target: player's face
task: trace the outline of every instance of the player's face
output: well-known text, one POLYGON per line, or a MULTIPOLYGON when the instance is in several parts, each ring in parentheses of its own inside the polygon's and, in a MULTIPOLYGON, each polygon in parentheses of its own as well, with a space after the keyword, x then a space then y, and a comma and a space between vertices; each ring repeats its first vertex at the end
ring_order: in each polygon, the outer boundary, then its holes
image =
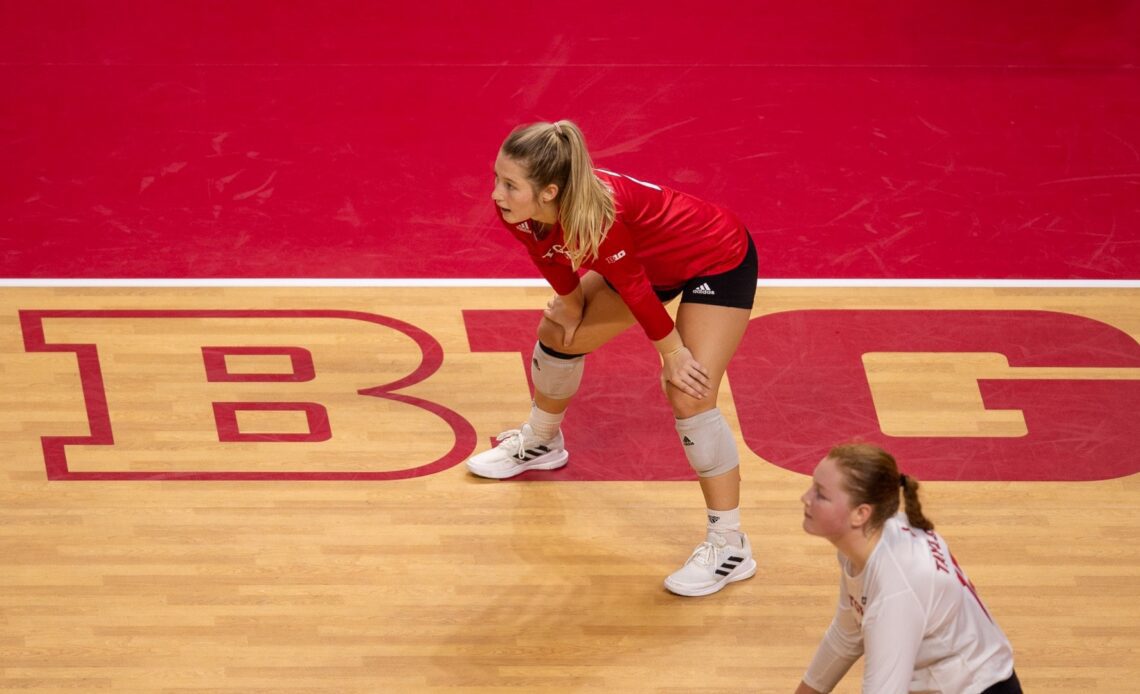
POLYGON ((528 179, 526 169, 520 162, 507 156, 500 152, 494 164, 494 184, 492 198, 504 220, 510 224, 516 224, 531 219, 552 224, 556 218, 556 207, 552 217, 550 205, 542 204, 533 186, 528 179))
POLYGON ((800 497, 804 507, 803 529, 809 534, 831 539, 838 538, 852 528, 850 521, 852 509, 849 496, 843 488, 843 475, 835 461, 826 457, 815 467, 811 487, 800 497))

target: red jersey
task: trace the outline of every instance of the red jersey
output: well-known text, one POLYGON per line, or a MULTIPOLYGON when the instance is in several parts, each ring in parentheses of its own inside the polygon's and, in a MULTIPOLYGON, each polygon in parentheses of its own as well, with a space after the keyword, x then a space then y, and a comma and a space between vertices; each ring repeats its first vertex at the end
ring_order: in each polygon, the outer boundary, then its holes
MULTIPOLYGON (((725 272, 739 266, 747 251, 748 241, 746 228, 731 212, 683 193, 598 168, 596 175, 614 193, 615 219, 599 248, 598 258, 584 260, 581 269, 597 271, 616 289, 650 339, 655 341, 666 337, 673 328, 673 322, 654 291, 678 288, 692 278, 725 272)), ((526 247, 535 265, 559 295, 569 294, 577 288, 580 280, 563 248, 564 240, 562 228, 558 223, 541 239, 536 236, 538 223, 529 220, 507 226, 526 247)))

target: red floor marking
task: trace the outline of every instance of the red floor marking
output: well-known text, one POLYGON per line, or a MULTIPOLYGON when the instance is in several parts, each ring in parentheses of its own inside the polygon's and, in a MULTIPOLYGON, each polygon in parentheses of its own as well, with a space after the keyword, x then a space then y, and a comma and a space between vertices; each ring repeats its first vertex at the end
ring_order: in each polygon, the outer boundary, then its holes
MULTIPOLYGON (((435 375, 444 357, 439 342, 415 326, 387 317, 348 311, 20 311, 27 352, 75 352, 89 420, 90 435, 42 437, 49 480, 210 479, 395 479, 432 474, 450 468, 484 446, 462 414, 398 391, 435 375), (375 472, 259 472, 252 460, 241 469, 221 472, 120 471, 98 472, 69 469, 66 448, 72 445, 116 445, 97 343, 47 343, 44 323, 56 318, 141 320, 187 318, 363 320, 395 329, 412 338, 424 354, 418 368, 392 383, 361 389, 358 394, 399 401, 434 413, 456 433, 453 448, 437 461, 408 461, 407 469, 375 472)), ((1140 470, 1132 453, 1140 442, 1140 384, 1133 380, 982 380, 978 385, 987 408, 1023 410, 1029 434, 1019 438, 911 437, 885 436, 880 430, 861 358, 867 352, 994 352, 1006 355, 1014 376, 1018 367, 1140 368, 1140 344, 1117 328, 1080 316, 1046 311, 969 311, 801 310, 765 315, 753 320, 728 374, 744 440, 753 453, 784 468, 806 473, 831 445, 853 438, 880 442, 896 455, 909 473, 923 479, 986 480, 1093 480, 1127 476, 1140 470)), ((634 327, 589 357, 582 387, 563 427, 574 462, 556 473, 527 473, 521 480, 693 480, 674 429, 672 415, 658 384, 658 359, 645 337, 634 327)), ((201 348, 205 378, 234 377, 217 362, 226 354, 272 354, 291 358, 292 373, 236 374, 238 380, 277 381, 284 397, 280 402, 212 401, 220 441, 275 440, 283 443, 322 441, 336 437, 323 404, 288 399, 290 383, 318 374, 304 346, 281 347, 219 346, 207 334, 211 346, 201 348), (305 431, 272 433, 240 430, 237 412, 269 409, 302 412, 308 421, 305 431)), ((464 317, 472 352, 518 353, 518 367, 527 378, 538 311, 469 310, 464 317)), ((519 423, 527 416, 525 398, 515 410, 519 423)))
MULTIPOLYGON (((388 480, 428 475, 450 468, 466 458, 476 445, 474 429, 461 415, 439 404, 397 392, 431 377, 442 364, 443 352, 438 342, 420 328, 393 318, 363 312, 321 310, 24 310, 19 313, 27 352, 72 352, 76 354, 91 433, 85 436, 44 436, 42 441, 48 479, 57 480, 388 480), (141 321, 155 319, 279 319, 292 320, 310 318, 363 321, 384 326, 404 333, 419 346, 424 358, 415 370, 396 381, 360 390, 360 395, 397 401, 423 409, 439 417, 454 432, 455 442, 450 451, 438 460, 414 462, 404 469, 369 472, 306 471, 270 472, 247 469, 257 461, 241 465, 246 469, 219 472, 145 471, 77 471, 69 469, 66 448, 72 445, 114 445, 113 427, 97 344, 60 344, 47 342, 44 331, 45 322, 55 318, 76 319, 117 319, 141 321)), ((294 435, 253 435, 256 440, 301 441, 326 440, 321 435, 329 432, 327 419, 322 420, 323 406, 316 403, 278 402, 229 402, 213 404, 220 415, 217 420, 221 441, 253 440, 238 430, 236 416, 238 410, 290 409, 305 412, 309 423, 309 433, 294 435)), ((292 349, 288 354, 299 354, 299 349, 292 349)))
POLYGON ((1073 481, 1117 478, 1140 472, 1140 382, 1132 380, 988 380, 978 382, 988 409, 1020 409, 1026 418, 1028 436, 1017 438, 985 437, 894 437, 881 433, 861 357, 867 352, 997 352, 1007 356, 1011 368, 1031 366, 1140 368, 1140 346, 1132 337, 1105 323, 1069 314, 1043 311, 969 311, 807 310, 770 314, 754 320, 728 372, 744 437, 752 451, 783 468, 808 473, 831 445, 850 440, 877 441, 894 454, 907 473, 927 480, 1040 480, 1073 481))

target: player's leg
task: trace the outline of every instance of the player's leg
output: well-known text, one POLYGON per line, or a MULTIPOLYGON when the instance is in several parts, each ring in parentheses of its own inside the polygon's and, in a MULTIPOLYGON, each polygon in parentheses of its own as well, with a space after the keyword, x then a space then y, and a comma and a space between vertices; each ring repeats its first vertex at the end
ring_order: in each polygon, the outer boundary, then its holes
POLYGON ((703 595, 718 591, 728 583, 751 577, 757 571, 747 536, 741 531, 739 454, 731 429, 717 406, 717 393, 728 364, 746 329, 750 314, 746 309, 687 303, 682 303, 678 313, 678 330, 695 359, 708 370, 711 393, 699 401, 671 385, 665 386, 676 421, 676 427, 684 452, 698 476, 707 512, 706 536, 683 567, 666 579, 666 588, 681 595, 703 595))
POLYGON ((616 291, 612 289, 598 273, 591 271, 582 276, 582 286, 585 303, 583 319, 570 345, 563 344, 564 331, 558 324, 543 318, 538 328, 538 338, 531 358, 531 379, 534 385, 532 408, 528 421, 518 429, 499 434, 499 445, 467 460, 468 469, 476 475, 500 479, 511 477, 529 469, 556 469, 566 464, 568 458, 560 428, 565 412, 578 388, 584 371, 585 356, 634 324, 635 319, 616 291))
MULTIPOLYGON (((539 366, 550 362, 549 358, 543 360, 542 355, 566 362, 581 361, 587 355, 632 326, 636 322, 632 314, 618 293, 608 285, 600 274, 590 270, 581 279, 585 305, 583 318, 570 345, 563 344, 564 332, 561 326, 545 318, 539 322, 535 356, 539 366)), ((572 382, 572 389, 548 384, 545 374, 537 373, 532 359, 532 379, 535 385, 534 400, 539 407, 548 412, 562 412, 568 407, 580 379, 572 382)))
POLYGON ((698 400, 669 384, 664 385, 675 417, 679 438, 687 458, 697 474, 705 501, 707 520, 706 537, 683 567, 666 579, 666 587, 681 595, 702 595, 717 591, 729 583, 751 577, 757 571, 747 536, 741 531, 739 454, 732 431, 717 406, 717 395, 727 367, 742 339, 749 322, 756 289, 756 249, 750 244, 749 252, 739 267, 727 273, 691 282, 687 287, 677 315, 677 328, 685 344, 699 363, 706 368, 710 381, 710 394, 698 400))
MULTIPOLYGON (((692 451, 690 461, 698 474, 703 494, 710 509, 723 510, 737 507, 739 503, 739 458, 731 431, 718 410, 718 391, 728 364, 736 350, 748 325, 751 311, 745 309, 689 303, 685 302, 679 308, 677 326, 683 340, 697 361, 708 370, 711 392, 703 399, 693 398, 671 385, 665 387, 684 444, 685 432, 701 432, 705 438, 715 439, 715 443, 692 451)), ((697 448, 695 444, 685 450, 697 448)))

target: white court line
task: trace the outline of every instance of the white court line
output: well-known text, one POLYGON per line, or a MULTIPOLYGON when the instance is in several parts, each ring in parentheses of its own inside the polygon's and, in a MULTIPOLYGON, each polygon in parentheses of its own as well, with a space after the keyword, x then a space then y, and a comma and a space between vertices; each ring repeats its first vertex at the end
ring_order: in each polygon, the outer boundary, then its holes
MULTIPOLYGON (((437 279, 406 278, 402 279, 274 278, 100 278, 12 279, 0 278, 0 287, 42 287, 47 288, 70 287, 175 287, 198 288, 221 287, 392 287, 548 287, 543 279, 437 279)), ((1140 288, 1140 279, 1118 280, 998 279, 759 279, 757 287, 920 287, 943 288, 973 287, 982 288, 1140 288)))

